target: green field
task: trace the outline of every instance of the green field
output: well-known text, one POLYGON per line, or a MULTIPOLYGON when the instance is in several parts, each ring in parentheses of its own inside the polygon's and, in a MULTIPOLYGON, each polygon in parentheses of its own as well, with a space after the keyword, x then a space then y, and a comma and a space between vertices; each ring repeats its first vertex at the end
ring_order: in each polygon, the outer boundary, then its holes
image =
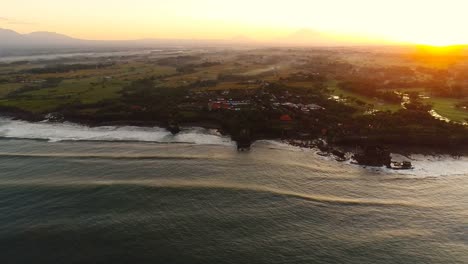
MULTIPOLYGON (((433 109, 439 114, 444 117, 456 122, 466 122, 468 119, 468 111, 456 108, 457 104, 463 101, 463 99, 455 99, 439 97, 432 97, 434 98, 425 99, 424 101, 429 104, 433 105, 433 109)), ((333 95, 340 96, 340 98, 354 98, 362 101, 368 104, 374 105, 376 110, 385 111, 397 111, 401 109, 401 105, 397 104, 391 104, 383 102, 374 98, 368 97, 344 90, 338 87, 336 82, 331 81, 333 82, 329 82, 329 89, 331 89, 333 95)), ((402 89, 398 89, 398 91, 403 92, 418 92, 422 94, 426 93, 426 89, 422 88, 404 88, 402 89)), ((354 102, 349 103, 356 106, 354 102)))
POLYGON ((428 102, 432 104, 433 104, 433 108, 438 114, 451 120, 457 122, 468 122, 468 111, 456 108, 455 106, 462 101, 461 99, 439 98, 431 98, 426 100, 428 102))
POLYGON ((4 98, 6 96, 10 93, 15 91, 23 86, 23 84, 19 83, 9 83, 5 84, 0 84, 0 98, 4 98))
POLYGON ((101 78, 93 77, 95 78, 75 79, 63 80, 59 85, 55 87, 39 89, 22 93, 12 98, 0 100, 0 105, 15 106, 25 110, 36 112, 44 112, 52 110, 60 106, 73 102, 78 101, 85 104, 89 104, 96 103, 103 100, 119 98, 120 94, 119 93, 128 82, 113 80, 107 80, 105 81, 101 78))
POLYGON ((0 101, 0 105, 5 106, 9 106, 36 113, 44 113, 49 112, 55 109, 60 106, 65 105, 71 102, 70 100, 61 100, 59 101, 55 99, 45 99, 41 98, 33 99, 35 98, 29 99, 17 99, 16 100, 2 99, 0 101))
MULTIPOLYGON (((120 98, 119 92, 132 81, 145 78, 167 76, 176 73, 176 69, 173 67, 136 62, 125 63, 117 64, 107 68, 79 70, 62 73, 32 74, 26 75, 29 82, 25 83, 12 83, 0 84, 0 105, 17 107, 21 109, 33 112, 44 112, 51 111, 61 106, 74 102, 79 102, 85 104, 91 104, 106 100, 120 98), (40 88, 42 81, 51 78, 59 78, 63 80, 56 86, 40 88), (26 91, 7 98, 13 92, 25 86, 34 87, 26 91)), ((32 65, 28 64, 23 66, 16 66, 9 68, 4 66, 0 68, 5 72, 13 72, 26 69, 34 68, 34 64, 32 65)), ((42 66, 35 64, 36 67, 42 66)))
POLYGON ((342 89, 338 86, 336 81, 328 81, 328 87, 331 91, 332 95, 337 96, 343 99, 347 99, 346 103, 356 107, 361 107, 354 101, 349 99, 351 98, 359 100, 369 105, 373 105, 376 110, 383 111, 393 111, 391 112, 397 111, 401 109, 401 104, 392 104, 384 102, 375 98, 372 98, 355 93, 347 91, 342 89))
MULTIPOLYGON (((259 80, 273 84, 281 84, 288 88, 315 89, 317 83, 300 77, 311 73, 316 74, 315 70, 307 70, 315 64, 327 66, 327 62, 348 62, 354 65, 369 67, 373 65, 377 67, 419 65, 401 56, 369 56, 352 52, 345 55, 335 54, 325 60, 320 51, 272 51, 256 51, 251 53, 234 52, 229 55, 213 53, 186 53, 194 56, 184 61, 184 56, 179 60, 171 60, 171 56, 162 58, 154 57, 107 58, 103 60, 78 58, 72 62, 68 61, 48 62, 44 61, 12 64, 0 64, 0 99, 0 105, 11 106, 34 112, 43 112, 52 111, 58 107, 75 102, 89 105, 105 100, 112 100, 120 98, 122 89, 134 81, 149 78, 154 79, 155 88, 191 87, 200 90, 230 90, 253 89, 261 87, 259 80), (85 67, 63 72, 34 74, 27 70, 48 67, 55 67, 62 64, 71 64, 96 65, 96 68, 85 67), (319 58, 311 58, 308 64, 297 64, 296 60, 305 58, 313 53, 319 58), (263 59, 274 54, 282 58, 269 64, 263 59), (62 80, 55 86, 46 86, 53 78, 62 80), (196 82, 216 80, 204 87, 196 82), (220 79, 220 75, 224 75, 228 78, 220 79), (241 59, 237 58, 240 54, 244 55, 241 59), (185 72, 184 67, 190 68, 185 72)), ((344 103, 358 109, 358 114, 368 113, 370 109, 395 112, 402 109, 401 104, 389 103, 378 99, 341 89, 333 76, 323 74, 331 81, 324 83, 330 92, 327 96, 337 96, 344 103)), ((432 104, 435 111, 442 116, 457 122, 465 122, 468 117, 467 111, 454 107, 463 99, 430 98, 425 101, 432 104)), ((412 92, 427 93, 423 87, 397 89, 404 93, 412 92)))
POLYGON ((424 88, 405 88, 403 89, 398 89, 398 91, 409 93, 412 92, 416 92, 431 98, 425 99, 424 98, 424 102, 432 105, 434 110, 439 114, 444 117, 456 122, 466 122, 468 119, 468 111, 456 108, 456 105, 461 102, 468 99, 468 98, 462 99, 458 99, 439 97, 433 97, 429 96, 429 92, 424 88))

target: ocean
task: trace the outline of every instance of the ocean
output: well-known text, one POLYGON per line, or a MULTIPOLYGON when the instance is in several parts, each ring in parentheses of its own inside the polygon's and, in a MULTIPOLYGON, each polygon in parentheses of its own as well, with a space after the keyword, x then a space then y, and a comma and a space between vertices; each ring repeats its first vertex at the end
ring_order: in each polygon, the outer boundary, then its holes
POLYGON ((316 155, 316 150, 293 147, 278 141, 260 141, 255 143, 250 152, 237 153, 234 142, 214 131, 201 128, 186 128, 176 137, 162 128, 110 127, 91 128, 69 123, 32 123, 1 118, 0 123, 0 263, 269 263, 468 263, 468 161, 467 157, 430 156, 414 155, 410 157, 416 167, 413 171, 392 171, 382 168, 365 168, 316 155))

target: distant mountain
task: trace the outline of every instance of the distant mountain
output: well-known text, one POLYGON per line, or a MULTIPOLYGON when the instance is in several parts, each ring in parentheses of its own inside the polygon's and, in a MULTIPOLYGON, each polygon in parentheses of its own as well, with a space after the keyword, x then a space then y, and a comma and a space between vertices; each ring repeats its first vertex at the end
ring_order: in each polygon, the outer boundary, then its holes
POLYGON ((78 39, 77 39, 61 34, 60 34, 53 32, 48 32, 43 31, 39 32, 35 32, 27 34, 24 35, 26 39, 32 42, 46 44, 57 44, 61 43, 64 44, 69 43, 73 43, 79 41, 83 41, 78 39))
POLYGON ((17 45, 26 41, 26 38, 22 35, 12 30, 0 28, 0 47, 5 46, 12 46, 17 45))
POLYGON ((58 33, 41 31, 27 34, 20 34, 12 30, 0 28, 0 56, 31 55, 56 50, 61 52, 76 51, 82 51, 118 49, 137 48, 144 48, 157 47, 160 41, 154 40, 116 41, 85 40, 74 38, 58 33))
POLYGON ((84 40, 70 37, 62 34, 51 32, 35 32, 27 34, 20 34, 12 30, 0 28, 0 56, 8 56, 22 54, 33 54, 53 50, 60 50, 64 52, 68 50, 95 50, 140 48, 185 47, 217 46, 224 47, 255 46, 339 46, 363 44, 363 40, 354 39, 350 36, 335 35, 309 29, 302 29, 287 36, 270 41, 257 41, 241 35, 228 39, 209 40, 197 39, 152 39, 130 40, 119 41, 119 40, 106 41, 100 40, 84 40))
POLYGON ((12 30, 6 29, 4 29, 0 28, 0 36, 2 39, 8 37, 19 37, 22 35, 12 30))
POLYGON ((244 36, 240 36, 230 39, 207 40, 199 39, 151 39, 129 40, 112 40, 108 41, 102 40, 86 40, 74 38, 62 34, 51 32, 35 32, 27 34, 20 34, 12 30, 0 28, 0 56, 30 55, 55 50, 62 52, 73 51, 88 51, 95 50, 103 51, 111 49, 146 48, 181 47, 195 47, 218 46, 224 47, 229 46, 245 46, 254 44, 259 45, 254 41, 244 36))
POLYGON ((0 29, 0 48, 17 48, 35 47, 33 48, 42 47, 49 47, 68 45, 74 45, 84 42, 81 40, 75 39, 61 34, 50 32, 35 32, 27 34, 20 34, 14 31, 7 29, 0 29))

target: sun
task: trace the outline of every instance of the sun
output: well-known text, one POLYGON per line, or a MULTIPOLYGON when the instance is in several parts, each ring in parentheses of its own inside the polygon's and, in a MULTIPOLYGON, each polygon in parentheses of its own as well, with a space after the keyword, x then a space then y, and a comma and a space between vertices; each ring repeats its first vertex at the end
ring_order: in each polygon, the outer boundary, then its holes
POLYGON ((463 45, 466 41, 460 41, 462 40, 456 41, 458 40, 453 40, 445 38, 442 38, 438 39, 428 39, 415 42, 419 45, 432 47, 444 49, 444 48, 448 49, 459 46, 463 45))
POLYGON ((462 53, 462 52, 465 47, 464 45, 446 45, 442 43, 436 43, 438 44, 424 45, 417 45, 419 53, 423 54, 436 56, 439 55, 444 55, 442 56, 451 55, 458 55, 462 53))
POLYGON ((465 55, 466 45, 445 45, 447 46, 439 45, 418 45, 412 57, 414 59, 419 62, 423 64, 432 67, 441 68, 445 68, 462 61, 466 59, 465 55))
POLYGON ((449 41, 439 40, 437 41, 431 41, 420 43, 421 44, 422 44, 437 50, 448 50, 451 48, 459 45, 459 43, 454 43, 449 41))

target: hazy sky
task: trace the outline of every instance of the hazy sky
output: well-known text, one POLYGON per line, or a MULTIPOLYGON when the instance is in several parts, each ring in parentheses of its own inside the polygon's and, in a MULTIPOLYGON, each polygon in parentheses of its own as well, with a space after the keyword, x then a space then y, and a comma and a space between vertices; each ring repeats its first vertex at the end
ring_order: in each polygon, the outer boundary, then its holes
POLYGON ((324 31, 376 36, 392 40, 434 44, 468 43, 468 0, 290 0, 286 1, 264 0, 237 0, 233 1, 217 0, 0 0, 0 27, 13 29, 23 33, 40 30, 61 32, 75 37, 93 39, 128 39, 158 37, 171 38, 228 38, 241 35, 259 39, 272 39, 283 36, 302 28, 310 28, 324 31))

